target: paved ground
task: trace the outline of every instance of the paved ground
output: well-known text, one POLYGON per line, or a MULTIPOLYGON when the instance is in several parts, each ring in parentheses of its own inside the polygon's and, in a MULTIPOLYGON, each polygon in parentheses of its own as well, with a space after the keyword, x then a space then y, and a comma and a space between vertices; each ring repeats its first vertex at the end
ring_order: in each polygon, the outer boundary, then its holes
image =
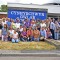
POLYGON ((0 57, 0 60, 60 60, 60 57, 0 57))
POLYGON ((28 50, 24 51, 26 50, 22 51, 10 50, 0 50, 0 56, 32 56, 30 57, 34 56, 47 57, 60 57, 60 50, 56 50, 48 51, 34 50, 28 50))
POLYGON ((60 51, 58 50, 46 51, 35 51, 37 50, 33 51, 34 50, 28 51, 30 50, 24 51, 20 51, 12 50, 14 51, 10 50, 0 50, 0 60, 60 60, 60 51))
POLYGON ((14 54, 27 53, 59 53, 60 55, 60 50, 0 50, 0 54, 14 54))

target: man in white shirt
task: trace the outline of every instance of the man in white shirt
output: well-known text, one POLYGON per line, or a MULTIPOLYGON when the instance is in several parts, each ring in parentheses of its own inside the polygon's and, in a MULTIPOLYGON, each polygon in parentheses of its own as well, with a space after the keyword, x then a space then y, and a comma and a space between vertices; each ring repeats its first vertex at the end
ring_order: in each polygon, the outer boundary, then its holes
POLYGON ((49 27, 52 34, 52 38, 54 39, 54 33, 55 25, 53 21, 52 20, 51 18, 50 21, 50 26, 49 27))

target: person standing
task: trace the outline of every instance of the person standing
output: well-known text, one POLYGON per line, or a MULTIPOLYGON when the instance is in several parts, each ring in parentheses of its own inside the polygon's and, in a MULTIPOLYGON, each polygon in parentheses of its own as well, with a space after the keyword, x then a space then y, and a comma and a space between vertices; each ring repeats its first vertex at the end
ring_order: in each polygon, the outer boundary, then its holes
POLYGON ((0 20, 0 39, 1 41, 2 33, 2 20, 0 20))
POLYGON ((50 23, 49 27, 52 34, 52 38, 54 39, 54 33, 55 25, 52 19, 50 19, 50 23))
POLYGON ((2 29, 2 41, 7 41, 8 32, 7 29, 7 25, 5 23, 4 26, 2 29))
POLYGON ((58 40, 59 38, 59 25, 57 21, 55 21, 55 27, 54 34, 55 38, 54 39, 58 40))

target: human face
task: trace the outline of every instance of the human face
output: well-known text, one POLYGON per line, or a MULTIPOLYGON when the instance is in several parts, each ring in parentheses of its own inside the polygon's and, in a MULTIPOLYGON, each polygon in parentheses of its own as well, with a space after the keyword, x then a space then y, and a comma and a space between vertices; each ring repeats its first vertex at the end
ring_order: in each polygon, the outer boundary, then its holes
POLYGON ((40 28, 43 30, 44 30, 44 27, 40 28))
POLYGON ((26 31, 26 28, 23 28, 23 31, 26 31))

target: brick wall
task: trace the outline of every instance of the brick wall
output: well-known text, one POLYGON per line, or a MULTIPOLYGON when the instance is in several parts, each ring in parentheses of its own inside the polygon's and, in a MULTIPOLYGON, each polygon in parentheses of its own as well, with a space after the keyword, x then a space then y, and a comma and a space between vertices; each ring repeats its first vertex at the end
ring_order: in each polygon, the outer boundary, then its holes
POLYGON ((4 17, 7 17, 7 14, 0 14, 0 19, 4 17))

